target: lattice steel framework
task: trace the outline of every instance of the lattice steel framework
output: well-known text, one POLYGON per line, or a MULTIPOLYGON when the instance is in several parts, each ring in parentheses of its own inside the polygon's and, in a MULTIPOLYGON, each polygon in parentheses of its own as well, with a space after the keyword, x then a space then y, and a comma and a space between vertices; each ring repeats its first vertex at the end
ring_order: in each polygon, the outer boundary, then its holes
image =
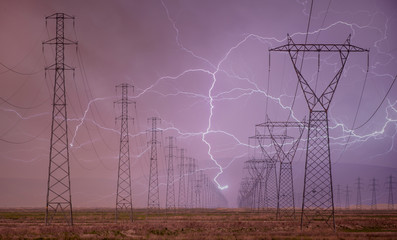
POLYGON ((175 209, 176 207, 175 202, 175 198, 174 177, 174 165, 173 160, 175 156, 174 155, 174 151, 176 147, 174 146, 174 142, 175 138, 171 136, 169 137, 168 138, 168 147, 167 166, 167 174, 166 203, 166 210, 169 209, 175 209))
POLYGON ((245 197, 251 198, 250 205, 251 209, 255 209, 260 210, 265 208, 265 179, 266 163, 264 159, 257 159, 253 158, 246 161, 245 164, 244 169, 246 169, 249 175, 249 179, 247 183, 249 183, 247 195, 245 197))
POLYGON ((187 207, 191 208, 192 209, 196 207, 195 196, 195 189, 194 189, 196 178, 196 161, 194 158, 190 157, 187 157, 188 163, 184 165, 187 167, 188 175, 188 179, 187 177, 188 182, 187 187, 187 207))
POLYGON ((375 178, 374 178, 372 179, 371 180, 370 186, 371 194, 371 210, 376 210, 377 208, 377 195, 376 197, 377 190, 377 186, 378 186, 375 178))
POLYGON ((336 207, 337 207, 341 208, 342 206, 341 201, 341 197, 340 184, 337 184, 336 199, 336 205, 335 203, 336 207))
POLYGON ((276 151, 276 157, 279 164, 279 175, 277 187, 277 218, 284 217, 295 217, 295 204, 294 191, 293 178, 292 163, 306 124, 304 119, 302 122, 274 122, 269 120, 264 123, 256 125, 267 128, 268 132, 276 151), (297 138, 287 135, 287 129, 296 128, 298 129, 297 138), (283 134, 276 135, 276 128, 285 130, 283 134), (288 149, 287 145, 291 146, 288 149))
POLYGON ((350 209, 350 196, 351 190, 349 189, 349 185, 346 185, 345 196, 345 209, 350 209))
POLYGON ((68 135, 67 112, 65 77, 65 70, 75 70, 65 64, 65 45, 75 45, 78 43, 67 39, 64 35, 65 20, 74 20, 74 17, 68 15, 63 13, 56 13, 46 18, 46 22, 50 19, 56 21, 56 36, 53 38, 42 43, 45 44, 55 45, 55 63, 45 68, 45 70, 54 70, 55 74, 53 97, 52 119, 50 145, 49 164, 46 203, 46 209, 45 222, 48 226, 60 214, 68 225, 73 225, 73 219, 71 195, 70 176, 69 151, 68 135))
MULTIPOLYGON (((271 140, 270 133, 265 133, 260 131, 260 128, 267 129, 259 123, 255 127, 255 136, 249 138, 255 139, 259 145, 261 152, 261 159, 257 159, 263 161, 264 165, 263 164, 263 169, 260 169, 261 173, 263 177, 263 184, 259 181, 259 189, 264 192, 262 197, 261 192, 258 193, 259 200, 263 201, 263 205, 259 204, 258 208, 263 208, 268 211, 276 211, 277 207, 277 191, 278 187, 276 162, 277 164, 276 154, 271 154, 266 150, 265 145, 265 140, 271 140)), ((276 138, 279 136, 275 136, 276 138)))
POLYGON ((157 128, 157 122, 161 122, 161 119, 156 117, 152 117, 147 120, 152 122, 152 127, 149 131, 151 134, 151 139, 150 144, 151 148, 150 157, 150 169, 149 178, 148 201, 148 210, 153 210, 160 209, 159 189, 158 172, 157 144, 158 146, 159 142, 157 139, 157 133, 162 131, 157 128))
POLYGON ((179 182, 178 201, 178 208, 186 208, 186 196, 185 177, 185 149, 180 149, 179 154, 180 152, 179 160, 180 158, 179 171, 179 182))
POLYGON ((388 183, 387 181, 388 189, 388 210, 393 210, 394 208, 394 201, 393 190, 394 192, 396 182, 394 180, 393 182, 393 177, 391 174, 388 178, 388 183))
POLYGON ((287 36, 288 44, 268 50, 271 52, 275 51, 288 52, 292 62, 309 109, 309 118, 307 150, 305 166, 304 188, 303 193, 301 220, 301 229, 306 221, 308 224, 314 220, 322 220, 335 229, 334 206, 332 180, 331 161, 329 139, 328 116, 328 110, 341 76, 347 60, 350 53, 369 52, 367 50, 350 44, 350 34, 344 44, 295 44, 290 36, 287 36), (341 65, 336 74, 325 89, 319 96, 302 74, 298 67, 297 61, 299 53, 316 52, 319 56, 321 52, 339 53, 341 65))
POLYGON ((118 169, 117 189, 116 200, 116 222, 121 216, 119 215, 124 214, 122 215, 128 214, 130 220, 133 221, 132 197, 131 182, 130 156, 129 147, 129 135, 128 120, 132 118, 128 114, 128 104, 135 103, 135 102, 129 100, 128 95, 128 88, 134 89, 132 85, 125 83, 116 86, 116 90, 121 87, 121 92, 122 96, 120 100, 116 101, 117 104, 121 104, 121 116, 117 117, 116 120, 120 120, 121 124, 120 139, 120 143, 118 169))
POLYGON ((361 179, 359 176, 357 179, 356 185, 357 183, 357 187, 356 202, 356 209, 359 210, 362 208, 361 193, 361 185, 362 187, 361 179))

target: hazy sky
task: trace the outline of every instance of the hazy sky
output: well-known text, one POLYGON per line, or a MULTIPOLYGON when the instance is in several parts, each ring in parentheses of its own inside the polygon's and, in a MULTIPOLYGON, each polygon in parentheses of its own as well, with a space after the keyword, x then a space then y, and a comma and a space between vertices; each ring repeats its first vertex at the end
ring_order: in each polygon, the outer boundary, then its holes
MULTIPOLYGON (((177 136, 177 147, 187 149, 187 156, 196 158, 199 166, 212 180, 219 174, 214 184, 228 188, 222 191, 229 201, 229 206, 235 206, 244 161, 248 159, 248 137, 254 135, 254 125, 264 121, 266 114, 274 121, 283 121, 287 119, 295 91, 297 78, 287 53, 272 53, 270 69, 268 49, 285 44, 288 32, 297 44, 305 41, 311 1, 260 1, 192 0, 168 1, 72 0, 66 1, 50 0, 24 1, 2 0, 0 4, 0 64, 0 207, 44 207, 48 169, 52 93, 54 74, 50 71, 45 74, 44 68, 54 62, 54 50, 49 46, 42 47, 42 42, 53 37, 55 28, 54 21, 45 22, 45 16, 60 12, 75 16, 75 26, 71 20, 65 23, 65 37, 78 41, 78 50, 73 45, 66 48, 66 64, 76 67, 75 74, 68 73, 66 82, 68 106, 72 199, 74 207, 113 207, 115 203, 120 124, 114 121, 122 110, 112 103, 120 98, 120 91, 115 92, 115 85, 125 82, 135 86, 135 91, 129 95, 136 103, 136 109, 131 105, 130 112, 136 121, 130 123, 130 135, 134 206, 146 207, 149 166, 146 131, 150 126, 147 122, 147 117, 161 117, 162 143, 159 154, 161 205, 164 206, 165 163, 164 156, 167 136, 177 136)), ((351 132, 366 76, 367 58, 366 53, 351 53, 329 111, 334 183, 354 187, 355 179, 360 176, 366 192, 371 178, 378 178, 380 203, 387 201, 384 183, 391 173, 397 180, 397 85, 393 88, 374 117, 363 127, 351 132)), ((351 44, 370 50, 369 71, 355 125, 359 126, 368 119, 380 104, 396 75, 397 35, 397 1, 327 0, 314 0, 308 39, 308 43, 343 43, 351 33, 351 44)), ((312 84, 318 83, 319 92, 331 80, 338 69, 338 55, 325 53, 320 56, 320 70, 318 75, 318 54, 306 54, 303 71, 312 84)), ((296 192, 299 201, 301 197, 305 155, 303 142, 294 161, 296 192)), ((299 87, 292 115, 300 120, 309 115, 306 103, 299 87)), ((363 204, 368 203, 371 194, 363 193, 363 204)))

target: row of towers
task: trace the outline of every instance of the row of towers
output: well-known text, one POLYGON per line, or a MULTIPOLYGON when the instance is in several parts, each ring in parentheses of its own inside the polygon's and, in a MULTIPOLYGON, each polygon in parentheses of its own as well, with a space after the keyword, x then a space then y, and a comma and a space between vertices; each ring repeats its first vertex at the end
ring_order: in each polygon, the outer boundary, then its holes
MULTIPOLYGON (((368 50, 355 46, 350 43, 350 35, 344 43, 340 44, 296 44, 288 34, 287 36, 287 44, 273 48, 269 50, 269 73, 270 71, 270 53, 275 52, 283 52, 288 53, 297 76, 298 82, 301 88, 309 110, 309 119, 308 123, 296 121, 296 124, 304 125, 307 130, 303 194, 301 214, 301 229, 304 225, 308 225, 314 221, 320 221, 335 229, 334 198, 331 165, 331 157, 330 142, 328 122, 328 112, 337 87, 348 58, 351 53, 369 52, 368 50), (302 69, 305 54, 315 53, 318 57, 318 64, 317 77, 319 76, 320 68, 320 55, 325 53, 338 55, 340 60, 340 65, 336 68, 336 73, 322 91, 317 87, 317 81, 312 81, 308 76, 304 76, 302 69)), ((275 162, 279 164, 280 172, 278 186, 276 181, 275 187, 286 185, 282 181, 290 181, 289 173, 285 176, 281 174, 283 167, 277 151, 274 151, 269 155, 265 149, 261 156, 261 161, 265 162, 267 166, 260 168, 254 168, 250 162, 246 163, 250 170, 247 178, 247 173, 241 184, 241 189, 239 199, 241 204, 262 207, 259 205, 252 205, 253 201, 264 202, 268 201, 267 194, 270 194, 267 189, 267 182, 271 175, 261 174, 265 169, 269 170, 275 162), (261 192, 261 182, 263 178, 265 179, 264 196, 261 192), (251 191, 247 191, 246 186, 250 186, 251 191)), ((280 212, 280 196, 288 196, 278 190, 272 192, 277 198, 277 212, 280 212)), ((293 198, 289 197, 289 207, 294 206, 291 202, 293 198)), ((277 144, 273 141, 270 145, 278 148, 277 144)), ((263 149, 263 145, 258 140, 260 148, 263 149)), ((285 132, 289 128, 286 125, 285 132)))
MULTIPOLYGON (((65 38, 65 21, 72 20, 74 26, 74 17, 60 12, 47 17, 46 20, 55 20, 56 36, 48 41, 43 42, 43 45, 55 45, 55 63, 45 68, 45 70, 54 70, 55 73, 50 148, 45 221, 47 225, 59 218, 68 224, 73 226, 73 217, 70 181, 69 151, 65 76, 65 71, 75 69, 65 64, 65 47, 69 45, 77 45, 77 42, 65 38)), ((180 208, 211 208, 226 205, 226 200, 203 170, 199 169, 195 158, 185 157, 185 150, 176 148, 175 137, 168 137, 168 152, 166 165, 167 171, 166 198, 166 210, 173 210, 180 208), (174 160, 179 159, 179 176, 175 177, 174 166, 174 160), (177 192, 174 183, 176 182, 180 183, 177 192)), ((121 122, 117 186, 116 199, 116 220, 125 218, 125 214, 132 222, 133 218, 133 204, 131 182, 131 166, 128 121, 134 119, 128 115, 128 104, 137 104, 128 98, 129 89, 134 87, 126 82, 116 86, 116 90, 121 88, 121 99, 114 103, 121 105, 121 115, 115 119, 121 122)), ((147 208, 149 212, 160 208, 158 157, 158 151, 157 147, 160 142, 158 138, 160 118, 153 117, 148 119, 152 127, 147 131, 151 134, 150 147, 150 167, 147 208)))
MULTIPOLYGON (((367 188, 365 188, 361 177, 358 177, 354 183, 355 187, 348 186, 347 184, 343 189, 340 184, 336 184, 336 196, 335 207, 342 209, 351 209, 353 204, 355 204, 354 208, 358 210, 363 209, 363 204, 362 193, 368 192, 372 196, 364 200, 366 206, 370 206, 370 209, 375 210, 378 208, 379 201, 377 195, 380 187, 376 178, 371 178, 368 184, 367 188), (355 194, 355 201, 354 203, 350 201, 351 197, 355 194), (344 196, 344 204, 342 204, 342 196, 344 196)), ((397 183, 392 175, 389 175, 384 183, 383 192, 387 197, 387 210, 394 210, 394 192, 396 188, 397 183)))

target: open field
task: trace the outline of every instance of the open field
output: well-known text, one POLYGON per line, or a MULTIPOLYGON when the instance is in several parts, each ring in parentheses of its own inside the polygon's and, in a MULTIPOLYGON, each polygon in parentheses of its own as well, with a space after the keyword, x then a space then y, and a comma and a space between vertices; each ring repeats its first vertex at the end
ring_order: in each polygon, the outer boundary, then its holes
POLYGON ((299 212, 296 219, 290 219, 276 220, 274 213, 261 213, 238 209, 194 210, 167 214, 163 211, 156 214, 148 214, 142 209, 134 211, 134 223, 125 220, 115 223, 113 209, 83 209, 74 211, 74 227, 63 224, 53 224, 47 227, 44 223, 44 209, 31 209, 27 210, 3 209, 0 213, 0 239, 361 239, 397 239, 397 211, 387 211, 383 210, 375 211, 340 211, 336 213, 336 222, 337 228, 336 232, 320 223, 314 223, 300 231, 299 212))

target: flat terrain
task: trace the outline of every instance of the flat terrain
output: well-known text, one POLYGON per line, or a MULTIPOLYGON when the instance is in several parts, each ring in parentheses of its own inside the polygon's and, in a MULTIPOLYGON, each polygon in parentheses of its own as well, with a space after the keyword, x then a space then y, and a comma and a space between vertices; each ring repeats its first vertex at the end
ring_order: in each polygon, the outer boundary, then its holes
POLYGON ((129 222, 126 218, 116 224, 113 210, 107 209, 74 210, 74 226, 71 227, 61 223, 54 223, 49 226, 44 225, 44 209, 1 209, 0 214, 0 239, 361 239, 397 239, 397 211, 388 211, 384 210, 374 211, 336 211, 336 232, 320 222, 314 222, 300 230, 299 212, 296 219, 290 218, 276 220, 274 213, 255 212, 237 209, 189 210, 167 214, 163 211, 156 213, 147 214, 145 210, 140 209, 134 211, 134 223, 129 222))

